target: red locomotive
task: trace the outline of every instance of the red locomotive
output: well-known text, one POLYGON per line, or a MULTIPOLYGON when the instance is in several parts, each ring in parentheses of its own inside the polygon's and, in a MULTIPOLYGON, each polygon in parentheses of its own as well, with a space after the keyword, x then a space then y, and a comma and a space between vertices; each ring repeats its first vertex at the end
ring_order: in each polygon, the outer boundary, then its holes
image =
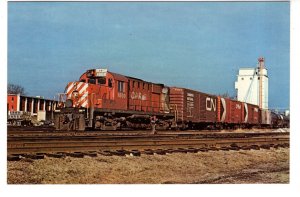
POLYGON ((245 127, 249 127, 261 125, 268 126, 271 124, 271 113, 265 110, 261 110, 258 106, 242 102, 183 88, 173 87, 168 87, 163 84, 149 82, 139 79, 110 72, 106 69, 92 69, 87 71, 80 77, 78 81, 68 83, 65 90, 66 98, 64 107, 57 111, 55 115, 55 125, 57 130, 84 130, 88 128, 106 130, 114 130, 122 128, 141 129, 149 129, 154 121, 157 129, 209 129, 213 129, 245 127))
POLYGON ((163 85, 144 81, 140 79, 125 76, 107 71, 107 69, 94 69, 86 71, 80 78, 79 81, 67 83, 66 92, 66 97, 65 108, 62 108, 56 115, 55 121, 56 129, 61 130, 83 130, 87 127, 104 130, 114 130, 125 127, 142 129, 151 127, 151 119, 156 118, 157 126, 167 129, 172 123, 174 116, 170 110, 168 95, 169 88, 163 85))

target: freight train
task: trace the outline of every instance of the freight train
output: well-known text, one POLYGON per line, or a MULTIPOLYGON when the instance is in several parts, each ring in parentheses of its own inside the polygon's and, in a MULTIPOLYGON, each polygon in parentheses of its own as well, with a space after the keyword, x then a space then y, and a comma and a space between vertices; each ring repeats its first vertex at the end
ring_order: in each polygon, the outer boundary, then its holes
POLYGON ((134 129, 148 129, 153 128, 166 130, 169 129, 229 129, 259 127, 277 127, 288 126, 288 122, 287 118, 275 114, 268 110, 261 109, 256 105, 238 101, 181 87, 169 87, 163 84, 149 82, 144 80, 111 72, 106 69, 91 69, 82 74, 78 81, 69 82, 65 89, 65 99, 60 106, 63 106, 56 110, 54 123, 57 130, 73 130, 82 131, 87 129, 114 130, 127 128, 134 129))

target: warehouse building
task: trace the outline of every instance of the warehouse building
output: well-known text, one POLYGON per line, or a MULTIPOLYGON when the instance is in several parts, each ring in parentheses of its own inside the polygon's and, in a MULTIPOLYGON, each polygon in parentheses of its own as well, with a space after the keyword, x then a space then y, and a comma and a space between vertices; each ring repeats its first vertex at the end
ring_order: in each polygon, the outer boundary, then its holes
POLYGON ((18 112, 29 112, 31 116, 36 116, 38 121, 43 120, 52 120, 53 118, 53 113, 55 109, 56 109, 58 105, 58 101, 53 100, 49 99, 45 99, 41 97, 26 96, 18 94, 8 94, 7 97, 7 108, 8 116, 12 114, 18 114, 18 112))

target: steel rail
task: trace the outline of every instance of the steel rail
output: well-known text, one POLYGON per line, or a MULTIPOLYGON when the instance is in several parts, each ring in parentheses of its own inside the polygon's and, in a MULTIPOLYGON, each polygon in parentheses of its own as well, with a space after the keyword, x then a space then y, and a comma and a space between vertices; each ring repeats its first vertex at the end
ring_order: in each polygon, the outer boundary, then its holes
POLYGON ((224 139, 206 138, 145 138, 126 139, 122 138, 108 139, 100 139, 96 140, 84 139, 62 139, 54 141, 46 141, 48 140, 36 141, 36 142, 28 140, 20 141, 8 141, 8 154, 36 153, 56 152, 69 151, 88 151, 111 150, 126 149, 130 150, 154 148, 193 148, 226 147, 234 145, 242 147, 243 146, 256 145, 289 144, 289 136, 262 136, 264 137, 241 138, 228 138, 224 139))
MULTIPOLYGON (((110 137, 108 136, 116 137, 120 137, 124 136, 126 137, 131 136, 135 137, 136 136, 148 136, 152 134, 149 132, 136 132, 132 133, 125 132, 121 133, 117 132, 118 133, 111 132, 113 133, 91 132, 58 132, 60 133, 54 132, 39 132, 37 133, 10 133, 6 136, 9 138, 14 138, 14 139, 18 138, 23 139, 33 137, 55 137, 76 136, 82 136, 80 137, 89 136, 93 137, 97 136, 101 136, 110 137)), ((246 133, 248 132, 221 132, 223 133, 217 132, 204 132, 206 133, 200 132, 159 132, 155 135, 158 136, 195 136, 212 137, 210 136, 216 137, 220 136, 221 137, 232 136, 230 137, 237 136, 257 136, 280 135, 289 135, 289 132, 284 133, 274 132, 260 132, 256 133, 252 132, 246 133)))
MULTIPOLYGON (((37 127, 35 130, 16 130, 9 128, 8 127, 7 133, 12 136, 21 135, 35 135, 52 134, 59 135, 67 133, 75 133, 79 135, 134 135, 151 133, 151 131, 149 130, 129 130, 107 131, 94 130, 84 131, 56 131, 53 129, 41 128, 39 131, 37 127)), ((237 132, 234 130, 187 130, 183 131, 167 130, 158 130, 157 133, 160 134, 175 134, 173 133, 180 134, 196 134, 215 133, 228 133, 237 132)), ((273 129, 258 129, 254 131, 245 129, 241 132, 246 133, 262 133, 271 132, 275 130, 273 129)))
POLYGON ((43 143, 41 142, 51 143, 49 142, 56 143, 60 143, 63 141, 69 142, 71 141, 75 142, 76 141, 82 142, 83 141, 96 142, 100 140, 119 141, 123 140, 128 141, 132 141, 143 140, 147 141, 152 140, 177 140, 182 139, 186 140, 195 139, 215 139, 213 140, 222 139, 246 138, 265 137, 280 137, 285 136, 289 137, 289 135, 287 134, 275 133, 271 133, 267 135, 263 134, 257 135, 252 134, 250 135, 241 134, 237 135, 238 134, 232 135, 196 135, 150 135, 128 136, 54 136, 32 137, 8 137, 7 141, 9 145, 15 143, 13 144, 28 142, 36 142, 43 143))

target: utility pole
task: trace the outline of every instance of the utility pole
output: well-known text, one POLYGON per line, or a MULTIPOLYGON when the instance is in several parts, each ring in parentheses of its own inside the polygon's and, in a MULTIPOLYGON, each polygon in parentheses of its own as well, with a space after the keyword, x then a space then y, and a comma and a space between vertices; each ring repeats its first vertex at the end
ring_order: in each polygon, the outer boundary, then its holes
POLYGON ((263 98, 263 93, 262 89, 263 83, 263 75, 264 63, 264 59, 263 57, 259 57, 258 59, 259 63, 259 108, 262 109, 263 101, 262 102, 263 98))

